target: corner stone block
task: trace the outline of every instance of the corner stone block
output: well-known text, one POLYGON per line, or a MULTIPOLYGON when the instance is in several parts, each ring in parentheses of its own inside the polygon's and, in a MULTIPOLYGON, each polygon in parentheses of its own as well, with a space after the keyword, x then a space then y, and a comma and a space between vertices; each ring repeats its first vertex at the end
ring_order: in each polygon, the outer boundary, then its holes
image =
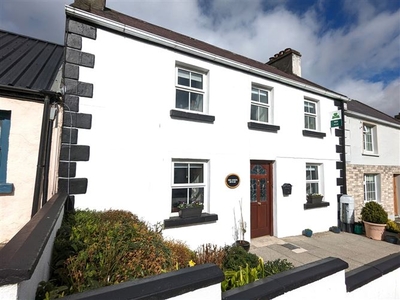
POLYGON ((77 144, 78 134, 78 129, 70 127, 62 127, 62 143, 69 144, 77 144))
POLYGON ((68 22, 68 31, 72 33, 75 33, 82 36, 92 39, 96 39, 96 28, 92 26, 87 25, 74 20, 69 19, 68 22))
POLYGON ((78 113, 70 112, 64 112, 63 117, 64 122, 63 125, 65 127, 75 127, 85 129, 91 129, 92 118, 91 114, 78 113))
POLYGON ((65 70, 64 75, 65 73, 65 78, 68 78, 78 80, 79 78, 79 66, 74 64, 66 63, 65 66, 65 70))
POLYGON ((65 78, 64 82, 65 84, 66 89, 66 93, 69 94, 85 97, 92 98, 93 96, 93 84, 82 82, 80 82, 76 80, 65 78))
POLYGON ((90 146, 82 145, 69 145, 63 144, 61 147, 60 156, 60 160, 63 161, 89 161, 90 153, 90 146))
POLYGON ((72 178, 76 176, 76 167, 77 163, 75 162, 74 162, 63 161, 59 163, 59 177, 63 177, 72 178))
POLYGON ((95 57, 93 54, 82 52, 78 50, 67 48, 66 51, 66 62, 86 67, 90 67, 92 68, 94 67, 95 57))
POLYGON ((68 111, 77 112, 79 111, 79 97, 77 96, 69 95, 65 95, 64 98, 64 111, 68 111))
POLYGON ((81 50, 82 46, 82 37, 75 34, 70 33, 67 37, 67 46, 73 48, 80 50, 81 50))
POLYGON ((60 178, 58 182, 58 186, 59 192, 65 192, 69 194, 85 194, 87 190, 88 183, 88 179, 86 178, 70 178, 68 179, 64 178, 60 178))

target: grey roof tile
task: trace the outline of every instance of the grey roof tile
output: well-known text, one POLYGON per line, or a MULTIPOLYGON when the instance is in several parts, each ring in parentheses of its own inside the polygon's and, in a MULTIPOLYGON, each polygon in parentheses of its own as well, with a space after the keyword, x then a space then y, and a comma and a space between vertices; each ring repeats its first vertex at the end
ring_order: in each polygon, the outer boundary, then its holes
POLYGON ((20 35, 0 30, 0 85, 30 89, 39 91, 44 90, 50 90, 55 78, 62 63, 64 47, 60 45, 20 35))

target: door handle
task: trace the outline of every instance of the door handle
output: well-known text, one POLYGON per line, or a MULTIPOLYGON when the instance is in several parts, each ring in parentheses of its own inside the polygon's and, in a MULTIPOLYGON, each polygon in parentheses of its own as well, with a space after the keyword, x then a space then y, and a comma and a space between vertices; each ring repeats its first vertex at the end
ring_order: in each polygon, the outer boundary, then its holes
POLYGON ((261 206, 261 202, 257 202, 259 206, 260 204, 261 206))

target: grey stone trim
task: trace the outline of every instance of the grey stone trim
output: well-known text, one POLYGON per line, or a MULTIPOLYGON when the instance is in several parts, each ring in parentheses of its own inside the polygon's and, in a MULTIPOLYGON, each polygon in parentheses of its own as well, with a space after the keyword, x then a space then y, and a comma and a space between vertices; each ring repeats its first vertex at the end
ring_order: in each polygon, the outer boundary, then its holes
POLYGON ((60 160, 63 161, 88 161, 90 156, 90 146, 82 145, 69 145, 63 144, 61 147, 60 156, 60 160))
POLYGON ((80 50, 82 49, 82 37, 78 35, 70 33, 67 37, 67 41, 66 43, 68 47, 74 48, 80 50))
POLYGON ((170 109, 170 117, 174 119, 182 120, 199 122, 213 124, 215 120, 215 116, 210 115, 206 115, 195 113, 181 111, 172 109, 171 111, 170 109))
POLYGON ((75 80, 65 78, 64 82, 66 89, 66 93, 84 97, 92 98, 93 96, 93 84, 82 82, 75 80))
POLYGON ((74 162, 62 161, 59 164, 59 177, 65 177, 69 178, 77 176, 76 175, 76 164, 78 163, 74 162), (68 171, 69 168, 69 173, 68 171))
POLYGON ((304 130, 302 131, 303 135, 304 136, 317 138, 321 138, 321 139, 325 137, 326 135, 327 134, 323 132, 319 132, 308 130, 304 130))
POLYGON ((65 144, 77 144, 78 134, 78 130, 77 128, 67 127, 63 127, 62 130, 62 143, 65 144))
POLYGON ((94 66, 95 61, 95 57, 93 54, 82 52, 78 50, 67 48, 66 51, 66 56, 65 60, 70 63, 79 65, 81 66, 93 68, 94 66))
POLYGON ((60 192, 64 192, 70 194, 85 194, 87 190, 88 182, 87 178, 69 178, 71 179, 65 178, 60 178, 58 182, 59 193, 60 192))
POLYGON ((64 111, 68 111, 79 112, 79 98, 78 96, 70 95, 65 95, 64 100, 64 111))
POLYGON ((67 28, 68 32, 73 33, 92 39, 96 39, 96 27, 81 23, 77 21, 69 19, 68 21, 67 28))
POLYGON ((280 126, 268 124, 264 124, 253 122, 248 122, 248 128, 251 129, 261 131, 277 133, 280 128, 280 126))
POLYGON ((78 80, 79 78, 79 66, 73 64, 67 63, 65 64, 64 73, 64 77, 67 78, 78 80))
POLYGON ((65 127, 75 127, 85 129, 90 129, 91 127, 92 119, 92 115, 90 114, 79 113, 71 112, 64 112, 63 117, 64 122, 63 125, 65 127))

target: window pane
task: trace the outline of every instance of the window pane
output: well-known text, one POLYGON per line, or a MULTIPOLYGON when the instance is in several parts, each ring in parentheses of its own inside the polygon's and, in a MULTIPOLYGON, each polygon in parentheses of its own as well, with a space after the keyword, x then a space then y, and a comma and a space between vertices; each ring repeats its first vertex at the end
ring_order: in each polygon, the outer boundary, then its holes
POLYGON ((191 76, 191 87, 199 89, 203 89, 203 78, 202 74, 194 73, 192 71, 191 76))
POLYGON ((172 212, 177 211, 178 211, 178 207, 180 205, 178 204, 187 203, 188 199, 188 189, 186 188, 182 188, 178 189, 172 189, 172 205, 171 210, 172 212))
POLYGON ((188 183, 188 164, 182 163, 175 163, 174 166, 174 183, 188 183))
POLYGON ((257 180, 255 179, 251 179, 250 192, 250 196, 251 202, 253 202, 257 201, 257 180))
POLYGON ((180 90, 176 90, 176 108, 184 109, 188 109, 189 107, 189 92, 180 90))
POLYGON ((180 69, 178 69, 178 84, 180 85, 189 86, 189 84, 190 72, 180 69))
POLYGON ((259 101, 259 90, 255 88, 252 88, 251 100, 254 101, 260 102, 259 101))
POLYGON ((307 166, 306 167, 306 180, 318 180, 318 166, 314 166, 311 165, 307 166))
POLYGON ((204 203, 204 188, 202 187, 198 187, 200 188, 190 188, 189 191, 189 203, 191 203, 195 201, 200 203, 204 203))
POLYGON ((315 114, 316 112, 316 107, 315 103, 310 102, 306 102, 305 100, 304 105, 304 112, 315 114))
POLYGON ((365 175, 364 180, 365 178, 365 195, 364 197, 366 201, 377 200, 376 193, 376 176, 374 175, 365 175))
POLYGON ((307 183, 306 186, 306 193, 309 194, 319 193, 318 182, 314 182, 312 183, 307 183))
POLYGON ((201 94, 194 93, 190 93, 190 110, 197 111, 203 112, 203 95, 201 94))
POLYGON ((268 108, 263 107, 259 107, 259 121, 262 122, 266 122, 267 124, 268 120, 268 108))
POLYGON ((203 175, 203 165, 201 164, 190 164, 190 183, 202 183, 204 182, 203 175))
POLYGON ((364 144, 364 150, 371 151, 373 151, 372 133, 372 128, 364 125, 364 132, 363 136, 364 144))
POLYGON ((315 130, 316 128, 316 119, 315 117, 306 115, 305 118, 305 128, 310 129, 311 129, 315 130))
POLYGON ((268 95, 267 91, 263 90, 260 90, 260 102, 267 104, 268 104, 268 95))
POLYGON ((255 105, 251 105, 251 120, 259 121, 258 120, 258 107, 255 105))

